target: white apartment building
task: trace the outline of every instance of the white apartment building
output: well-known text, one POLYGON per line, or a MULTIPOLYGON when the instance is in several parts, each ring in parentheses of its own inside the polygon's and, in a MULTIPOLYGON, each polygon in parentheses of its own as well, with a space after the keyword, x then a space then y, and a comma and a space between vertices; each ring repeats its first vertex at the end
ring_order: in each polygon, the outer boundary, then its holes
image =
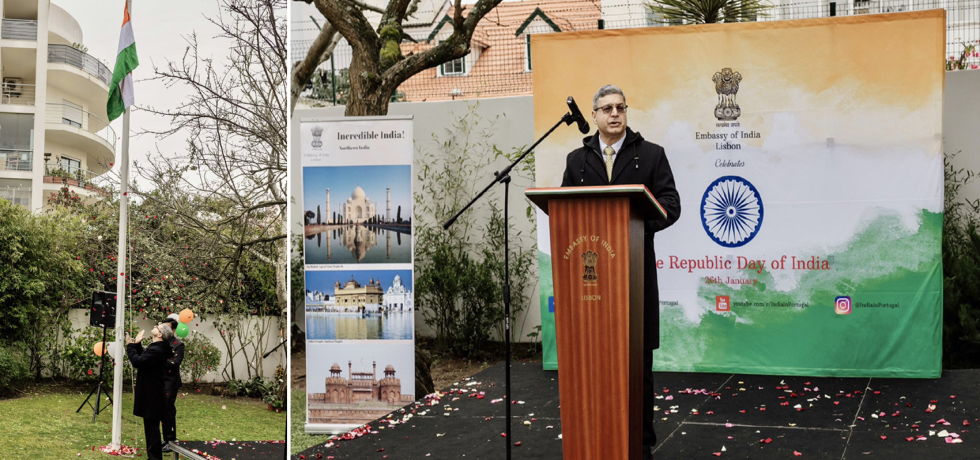
POLYGON ((107 121, 106 105, 112 72, 108 65, 85 52, 81 28, 74 18, 49 0, 0 0, 0 82, 0 197, 33 210, 39 210, 65 185, 89 202, 108 194, 90 182, 110 170, 115 160, 116 135, 107 121))

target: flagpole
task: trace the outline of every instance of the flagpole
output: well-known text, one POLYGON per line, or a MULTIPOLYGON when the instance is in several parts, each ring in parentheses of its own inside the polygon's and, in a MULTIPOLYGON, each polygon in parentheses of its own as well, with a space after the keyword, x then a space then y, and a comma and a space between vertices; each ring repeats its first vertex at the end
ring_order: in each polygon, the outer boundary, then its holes
MULTIPOLYGON (((123 114, 123 131, 120 160, 120 204, 118 249, 117 254, 117 274, 115 344, 113 356, 114 364, 113 405, 112 438, 110 447, 113 451, 121 448, 122 399, 124 350, 126 345, 124 341, 124 335, 126 304, 126 281, 128 277, 126 271, 128 211, 128 198, 129 164, 128 156, 130 131, 130 115, 131 109, 127 108, 123 114)), ((132 12, 132 0, 126 0, 127 6, 131 18, 132 12)))

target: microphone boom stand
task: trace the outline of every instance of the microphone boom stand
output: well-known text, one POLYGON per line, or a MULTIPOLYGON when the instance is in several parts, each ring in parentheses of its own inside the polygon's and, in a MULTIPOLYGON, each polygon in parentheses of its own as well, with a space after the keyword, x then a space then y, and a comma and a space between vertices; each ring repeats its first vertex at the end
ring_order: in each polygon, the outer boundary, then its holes
POLYGON ((509 264, 509 224, 508 219, 510 171, 530 153, 546 138, 563 123, 570 126, 575 121, 575 117, 569 112, 564 115, 561 120, 542 136, 518 158, 501 171, 494 173, 495 178, 461 210, 443 224, 443 228, 448 229, 467 210, 485 194, 490 188, 499 183, 504 184, 504 204, 503 211, 505 234, 504 250, 505 254, 505 278, 503 292, 505 311, 504 323, 505 329, 505 381, 506 419, 505 423, 506 459, 511 460, 512 447, 511 428, 511 368, 510 295, 509 264))

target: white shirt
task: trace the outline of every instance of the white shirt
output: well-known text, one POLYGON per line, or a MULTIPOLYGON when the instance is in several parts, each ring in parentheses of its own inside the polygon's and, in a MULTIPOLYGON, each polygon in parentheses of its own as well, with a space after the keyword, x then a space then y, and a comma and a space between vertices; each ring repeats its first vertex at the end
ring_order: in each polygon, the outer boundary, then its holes
MULTIPOLYGON (((615 152, 611 157, 614 164, 618 154, 618 153, 622 147, 626 138, 625 133, 618 141, 611 145, 615 152)), ((610 146, 606 144, 602 141, 600 136, 599 140, 600 148, 598 153, 604 165, 606 161, 606 156, 604 153, 605 147, 610 146)))

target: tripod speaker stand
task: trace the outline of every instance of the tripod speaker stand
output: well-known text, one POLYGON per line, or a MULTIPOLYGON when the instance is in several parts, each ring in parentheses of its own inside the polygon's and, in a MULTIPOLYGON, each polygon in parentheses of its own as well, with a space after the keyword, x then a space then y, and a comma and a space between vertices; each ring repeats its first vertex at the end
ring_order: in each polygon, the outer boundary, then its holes
MULTIPOLYGON (((92 311, 90 315, 90 326, 101 326, 103 329, 103 338, 102 343, 106 344, 107 330, 109 324, 115 325, 116 299, 116 293, 112 292, 95 291, 93 295, 92 307, 92 311)), ((105 357, 107 353, 107 349, 103 349, 101 356, 99 374, 99 381, 90 392, 85 400, 76 411, 77 414, 88 403, 93 409, 93 413, 92 422, 94 422, 97 415, 104 410, 113 404, 108 387, 103 378, 103 371, 105 367, 105 357), (101 404, 102 393, 106 395, 109 401, 104 407, 101 404), (92 405, 90 400, 94 394, 96 399, 92 405)))

